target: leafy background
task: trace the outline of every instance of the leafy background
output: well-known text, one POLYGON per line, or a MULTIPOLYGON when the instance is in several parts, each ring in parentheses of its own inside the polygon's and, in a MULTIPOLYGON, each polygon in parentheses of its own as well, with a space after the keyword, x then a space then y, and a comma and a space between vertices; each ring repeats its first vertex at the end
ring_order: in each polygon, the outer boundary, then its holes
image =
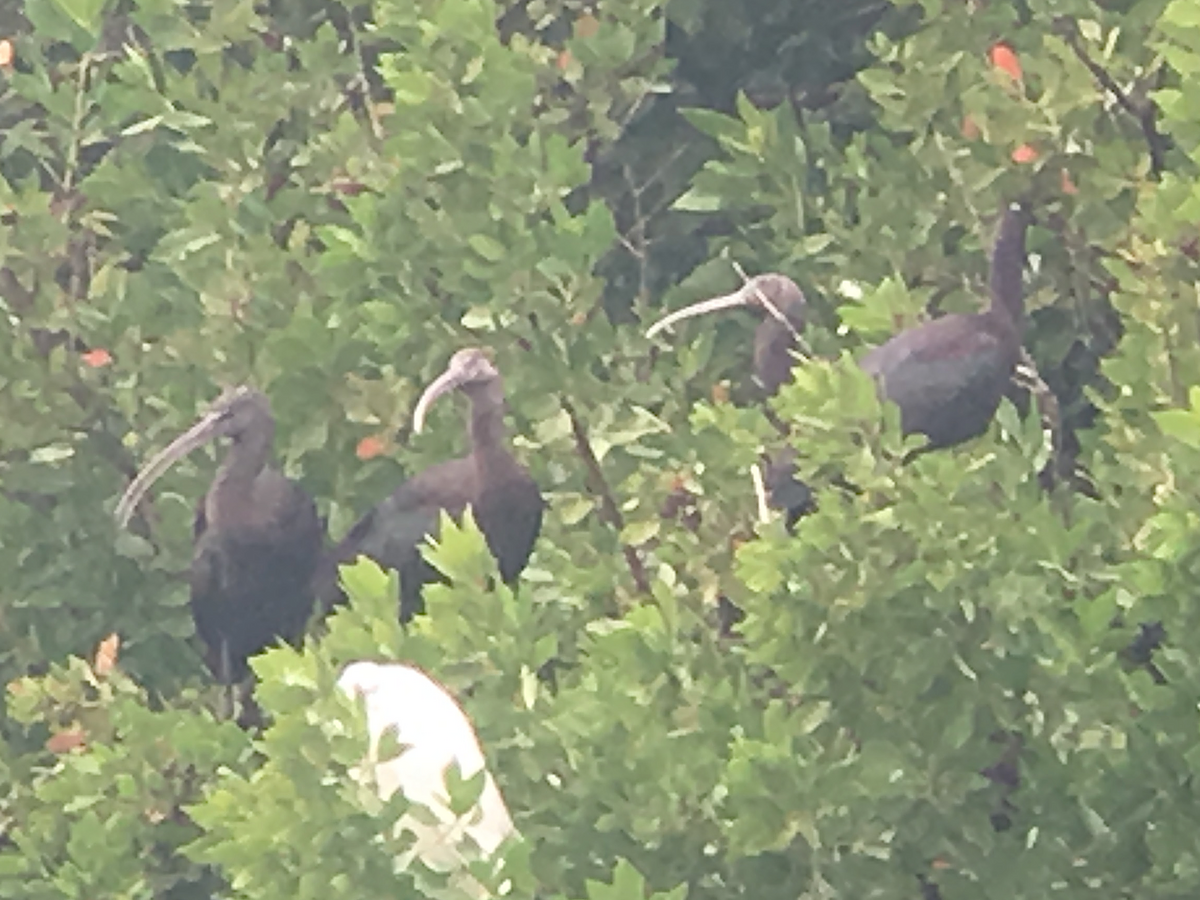
POLYGON ((975 2, 829 0, 377 0, 365 3, 133 0, 0 2, 0 298, 8 324, 0 341, 0 674, 8 685, 0 747, 0 897, 370 897, 412 888, 390 868, 385 817, 343 777, 361 753, 361 722, 331 687, 341 662, 371 656, 418 662, 455 691, 472 717, 522 835, 506 869, 518 896, 831 898, 1194 897, 1200 888, 1196 834, 1197 610, 1200 435, 1197 283, 1200 265, 1200 5, 1193 0, 975 2), (461 410, 448 403, 418 439, 406 427, 419 388, 465 344, 493 346, 507 383, 514 443, 552 503, 536 553, 517 594, 480 588, 492 564, 474 530, 450 530, 434 555, 454 584, 429 591, 429 617, 402 634, 387 583, 366 566, 349 574, 354 601, 304 653, 278 649, 258 659, 259 697, 275 722, 261 737, 215 721, 185 602, 191 507, 214 468, 202 455, 172 473, 140 534, 117 534, 111 509, 134 470, 229 382, 252 382, 269 393, 279 424, 277 456, 317 499, 335 537, 408 474, 463 448, 461 410), (852 359, 926 312, 978 306, 993 215, 1005 199, 1027 190, 1045 212, 1030 238, 1028 349, 1059 404, 1062 446, 1052 447, 1019 391, 984 439, 904 466, 895 410, 882 409, 852 359), (748 389, 749 317, 689 323, 664 343, 641 337, 654 314, 738 284, 731 264, 791 274, 810 296, 814 352, 776 402, 822 503, 793 536, 756 520, 746 468, 775 437, 748 389), (721 596, 747 613, 734 637, 715 626, 721 596), (827 486, 839 472, 865 489, 853 498, 827 486), (1002 39, 1020 59, 1017 78, 992 49, 1002 39))

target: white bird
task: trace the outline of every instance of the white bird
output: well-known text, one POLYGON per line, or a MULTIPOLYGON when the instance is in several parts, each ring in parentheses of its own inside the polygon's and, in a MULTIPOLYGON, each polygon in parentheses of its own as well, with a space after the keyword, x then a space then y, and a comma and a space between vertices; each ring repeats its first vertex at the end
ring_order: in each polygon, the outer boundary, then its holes
MULTIPOLYGON (((486 771, 481 745, 468 717, 446 689, 420 670, 403 664, 356 661, 346 666, 337 683, 349 696, 364 698, 370 744, 367 758, 380 799, 386 800, 400 790, 411 804, 427 806, 433 817, 418 809, 406 812, 397 822, 395 834, 410 830, 416 838, 412 847, 397 862, 404 869, 418 856, 430 869, 449 873, 480 855, 462 844, 464 836, 469 836, 487 858, 510 836, 516 834, 511 816, 490 772, 486 771), (484 786, 476 804, 460 817, 450 809, 444 771, 456 763, 464 780, 484 770, 484 786), (381 737, 388 728, 395 728, 400 754, 380 762, 377 755, 381 737)), ((484 887, 467 875, 459 885, 478 897, 488 896, 484 887)), ((361 770, 355 776, 363 780, 361 770)))

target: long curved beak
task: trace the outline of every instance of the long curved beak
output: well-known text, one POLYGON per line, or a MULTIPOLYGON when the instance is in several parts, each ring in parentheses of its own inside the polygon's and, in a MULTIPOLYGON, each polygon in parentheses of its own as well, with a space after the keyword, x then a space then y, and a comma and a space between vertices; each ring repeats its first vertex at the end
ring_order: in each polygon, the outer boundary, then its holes
POLYGON ((651 338, 661 331, 685 319, 727 309, 741 307, 753 307, 756 303, 762 306, 766 313, 786 327, 794 336, 799 337, 797 330, 778 307, 770 301, 760 286, 757 277, 749 280, 737 291, 695 303, 669 314, 656 322, 646 331, 645 336, 651 338))
POLYGON ((421 434, 429 410, 438 398, 457 389, 462 384, 463 374, 459 368, 451 366, 426 387, 418 401, 413 414, 413 427, 414 433, 421 434))
POLYGON ((690 318, 727 309, 749 306, 751 302, 749 298, 751 296, 744 287, 735 292, 695 303, 670 313, 657 321, 645 332, 645 337, 650 338, 680 321, 690 318))
POLYGON ((172 465, 215 437, 221 415, 221 411, 214 411, 205 415, 194 425, 151 459, 136 476, 116 506, 115 514, 119 527, 126 527, 133 511, 149 489, 172 465))

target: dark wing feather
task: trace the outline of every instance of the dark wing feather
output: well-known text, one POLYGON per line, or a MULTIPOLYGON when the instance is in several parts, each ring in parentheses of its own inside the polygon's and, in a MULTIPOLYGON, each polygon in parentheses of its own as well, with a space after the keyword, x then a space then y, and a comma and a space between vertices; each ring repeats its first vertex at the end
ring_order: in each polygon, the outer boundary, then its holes
MULTIPOLYGON (((242 680, 249 673, 247 659, 281 640, 295 643, 301 640, 315 609, 312 578, 326 539, 313 501, 298 485, 290 481, 285 486, 273 485, 276 505, 266 526, 223 532, 209 528, 202 507, 197 513, 193 529, 197 537, 191 572, 191 607, 197 633, 208 648, 208 665, 220 679, 242 680), (227 648, 230 670, 221 665, 222 647, 227 648)), ((283 479, 282 474, 267 469, 259 478, 283 479)))
POLYGON ((189 573, 189 581, 193 607, 197 597, 208 598, 214 588, 212 562, 203 551, 205 545, 203 538, 207 530, 206 497, 201 495, 196 505, 193 526, 193 557, 189 573))
POLYGON ((539 489, 527 472, 518 468, 509 477, 496 481, 482 491, 474 507, 477 522, 497 563, 502 580, 511 585, 525 568, 541 528, 545 504, 539 489))
POLYGON ((445 462, 429 467, 402 484, 392 494, 363 516, 331 554, 321 576, 321 595, 328 596, 331 583, 336 585, 338 566, 364 554, 381 566, 399 571, 401 582, 401 620, 406 621, 421 610, 420 590, 424 584, 441 578, 420 554, 419 547, 428 536, 436 536, 442 509, 458 517, 476 491, 475 467, 471 459, 463 458, 445 462))
POLYGON ((474 492, 475 476, 470 459, 457 459, 430 467, 404 483, 357 522, 334 553, 341 562, 349 561, 359 554, 367 555, 383 566, 397 568, 407 564, 417 553, 417 548, 427 535, 435 533, 441 510, 445 509, 453 515, 460 515, 474 492))
POLYGON ((947 316, 901 333, 863 358, 861 368, 880 379, 885 397, 899 406, 905 434, 926 434, 932 447, 952 446, 981 434, 986 429, 1002 397, 1020 352, 1014 336, 984 315, 955 315, 947 316))

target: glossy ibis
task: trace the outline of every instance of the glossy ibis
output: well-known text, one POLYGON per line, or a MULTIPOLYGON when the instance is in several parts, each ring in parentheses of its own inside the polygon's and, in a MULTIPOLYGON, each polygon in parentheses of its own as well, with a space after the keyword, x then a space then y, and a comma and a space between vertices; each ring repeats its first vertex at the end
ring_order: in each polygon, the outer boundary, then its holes
POLYGON ((923 434, 929 441, 920 451, 955 446, 985 432, 1012 378, 1022 352, 1021 335, 1024 311, 1022 278, 1025 255, 1025 234, 1032 215, 1022 204, 1011 204, 1003 212, 992 253, 989 283, 990 303, 982 312, 949 314, 906 330, 866 354, 859 363, 863 369, 877 379, 886 398, 899 406, 904 434, 923 434))
POLYGON ((421 395, 414 411, 413 426, 415 433, 422 432, 427 413, 439 397, 459 389, 470 399, 469 434, 472 451, 468 456, 432 465, 411 478, 357 522, 331 556, 332 564, 322 578, 322 596, 329 596, 330 584, 336 584, 336 566, 363 554, 384 567, 399 571, 401 583, 401 622, 406 622, 423 609, 422 586, 441 577, 422 557, 419 547, 428 535, 436 535, 441 510, 458 519, 469 505, 505 582, 511 585, 525 567, 541 527, 545 502, 536 483, 508 449, 504 422, 505 400, 501 376, 487 352, 476 347, 455 352, 444 372, 421 395))
MULTIPOLYGON (((738 291, 696 303, 680 309, 660 319, 647 330, 646 336, 651 337, 679 321, 712 312, 735 308, 748 308, 762 312, 764 316, 755 333, 753 360, 755 378, 767 396, 773 396, 782 385, 790 381, 796 353, 801 346, 801 335, 806 323, 806 299, 797 284, 785 275, 770 273, 750 278, 738 291)), ((763 462, 763 486, 771 506, 784 512, 787 530, 791 531, 801 517, 816 508, 812 490, 795 477, 795 450, 787 446, 763 462)), ((765 414, 779 430, 786 434, 788 430, 768 407, 765 414)))
MULTIPOLYGON (((863 356, 860 366, 879 381, 884 397, 900 406, 904 434, 924 434, 930 440, 922 450, 953 446, 980 434, 987 428, 1020 358, 1023 305, 1022 275, 1025 256, 1025 233, 1032 216, 1022 204, 1011 204, 1003 214, 992 254, 989 307, 979 313, 947 315, 903 331, 863 356)), ((653 325, 648 335, 684 318, 738 306, 762 309, 769 316, 756 333, 755 353, 756 369, 765 387, 777 389, 788 377, 794 344, 788 343, 788 335, 796 336, 803 321, 803 298, 797 286, 783 275, 771 274, 752 279, 740 291, 680 309, 653 325), (752 288, 759 280, 774 287, 767 302, 752 288)))
MULTIPOLYGON (((474 854, 462 841, 469 836, 487 858, 508 838, 516 833, 513 821, 491 773, 487 771, 481 745, 469 719, 446 689, 420 670, 403 664, 360 661, 347 665, 337 683, 348 696, 363 698, 370 741, 367 759, 373 770, 373 783, 384 801, 400 790, 411 803, 426 806, 432 815, 405 813, 396 824, 395 834, 411 830, 415 839, 412 847, 399 862, 405 868, 417 856, 430 868, 444 873, 458 868, 474 854), (463 780, 484 772, 484 782, 477 803, 462 816, 452 812, 444 778, 447 767, 455 763, 463 780), (377 755, 381 736, 391 728, 400 753, 380 762, 377 755)), ((463 887, 481 897, 482 886, 469 877, 463 887)), ((363 773, 356 770, 355 777, 363 779, 363 773)))
POLYGON ((194 553, 191 568, 191 608, 196 630, 207 649, 206 662, 220 682, 232 685, 249 675, 247 660, 280 639, 299 642, 314 611, 313 575, 324 545, 324 528, 311 498, 294 482, 267 464, 276 427, 265 395, 245 386, 225 390, 200 421, 156 455, 137 475, 116 507, 116 518, 123 528, 149 487, 177 461, 205 443, 225 436, 230 442, 229 450, 210 488, 198 504, 194 524, 194 553))

